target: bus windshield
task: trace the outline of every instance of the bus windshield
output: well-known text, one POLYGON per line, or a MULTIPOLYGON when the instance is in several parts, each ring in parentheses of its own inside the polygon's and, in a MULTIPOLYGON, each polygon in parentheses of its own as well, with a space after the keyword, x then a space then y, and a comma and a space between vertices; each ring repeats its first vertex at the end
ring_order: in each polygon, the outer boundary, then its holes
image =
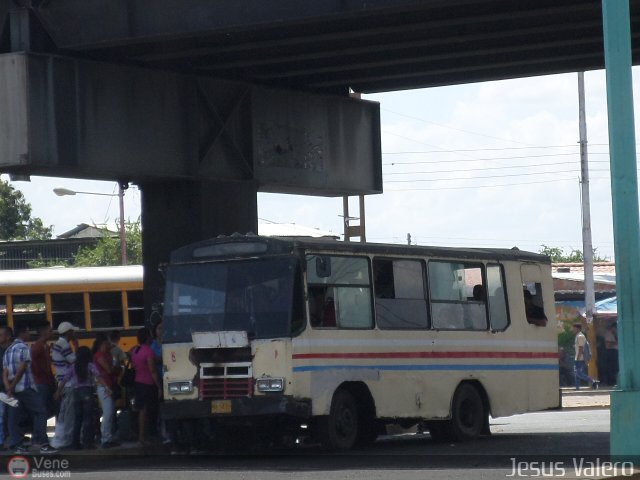
POLYGON ((281 257, 270 259, 208 263, 170 266, 168 270, 165 296, 164 319, 164 343, 192 342, 192 332, 229 331, 246 331, 250 338, 273 338, 291 335, 291 320, 294 308, 294 284, 300 281, 298 261, 295 257, 281 257))

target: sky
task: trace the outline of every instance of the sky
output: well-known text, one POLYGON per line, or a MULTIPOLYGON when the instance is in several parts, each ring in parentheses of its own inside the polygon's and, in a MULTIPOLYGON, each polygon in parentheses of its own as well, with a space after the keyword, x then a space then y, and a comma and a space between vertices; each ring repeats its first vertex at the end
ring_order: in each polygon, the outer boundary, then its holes
MULTIPOLYGON (((367 241, 405 244, 409 233, 413 244, 478 247, 513 247, 536 252, 543 246, 582 250, 581 225, 577 73, 366 95, 363 99, 380 102, 384 193, 365 197, 367 241)), ((80 224, 113 224, 119 215, 117 198, 91 195, 56 197, 52 189, 59 186, 78 191, 117 193, 117 183, 56 178, 32 177, 31 182, 13 182, 31 204, 35 216, 41 217, 46 225, 53 225, 55 234, 60 234, 80 224)), ((604 70, 585 73, 587 127, 589 147, 590 190, 593 244, 600 256, 613 258, 613 244, 605 79, 604 70)), ((260 193, 257 198, 260 222, 293 223, 342 234, 342 199, 260 193)), ((125 194, 125 216, 133 221, 140 216, 140 193, 133 185, 125 194)), ((634 68, 635 112, 638 119, 638 69, 634 68)), ((353 196, 350 215, 358 215, 357 198, 353 196)))

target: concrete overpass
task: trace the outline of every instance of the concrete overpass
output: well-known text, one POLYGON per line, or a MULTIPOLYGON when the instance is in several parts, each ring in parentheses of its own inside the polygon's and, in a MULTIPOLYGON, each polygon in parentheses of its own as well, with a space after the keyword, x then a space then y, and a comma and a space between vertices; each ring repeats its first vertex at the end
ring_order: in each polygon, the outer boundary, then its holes
POLYGON ((640 247, 630 64, 639 62, 640 0, 613 0, 177 0, 0 0, 0 171, 139 182, 143 196, 143 212, 146 300, 158 299, 162 282, 154 270, 173 247, 220 233, 256 230, 256 192, 260 190, 328 195, 381 192, 379 112, 376 105, 347 98, 350 92, 374 92, 603 68, 607 58, 616 248, 620 292, 621 384, 624 390, 613 402, 612 446, 615 452, 640 454, 640 445, 631 428, 640 424, 640 350, 633 346, 640 344, 640 279, 634 271, 640 263, 640 247))
MULTIPOLYGON (((601 0, 292 0, 132 0, 21 0, 0 0, 0 22, 13 7, 13 12, 4 23, 3 51, 34 50, 177 71, 299 90, 347 94, 349 88, 362 93, 425 87, 604 68, 601 0), (14 9, 16 4, 26 5, 24 9, 14 9)), ((631 0, 634 63, 640 59, 640 2, 631 0)))

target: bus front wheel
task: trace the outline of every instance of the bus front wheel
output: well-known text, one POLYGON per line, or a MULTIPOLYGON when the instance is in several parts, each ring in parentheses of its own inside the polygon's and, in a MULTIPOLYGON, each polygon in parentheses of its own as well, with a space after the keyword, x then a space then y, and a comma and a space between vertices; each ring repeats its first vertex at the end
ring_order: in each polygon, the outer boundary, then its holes
POLYGON ((319 440, 326 449, 333 451, 344 451, 353 448, 359 437, 359 420, 357 407, 353 396, 347 390, 339 389, 334 394, 332 401, 329 415, 325 416, 319 418, 317 423, 319 440))

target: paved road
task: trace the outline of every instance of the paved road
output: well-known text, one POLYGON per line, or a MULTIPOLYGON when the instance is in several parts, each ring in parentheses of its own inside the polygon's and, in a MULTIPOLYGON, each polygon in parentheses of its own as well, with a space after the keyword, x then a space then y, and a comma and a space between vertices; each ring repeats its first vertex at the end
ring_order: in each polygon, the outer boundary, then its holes
MULTIPOLYGON (((102 479, 118 479, 147 480, 216 478, 226 480, 263 479, 267 480, 384 479, 486 479, 503 478, 512 472, 513 461, 527 468, 532 461, 544 462, 545 467, 564 467, 564 478, 579 478, 572 462, 590 462, 607 455, 609 448, 609 410, 579 410, 537 413, 492 420, 491 424, 492 436, 463 444, 434 444, 428 435, 399 435, 384 438, 368 449, 340 455, 326 454, 313 447, 298 448, 292 452, 267 452, 251 456, 234 455, 197 457, 174 457, 149 450, 149 456, 91 457, 68 457, 73 478, 102 479)), ((521 469, 521 473, 533 473, 521 469)))

